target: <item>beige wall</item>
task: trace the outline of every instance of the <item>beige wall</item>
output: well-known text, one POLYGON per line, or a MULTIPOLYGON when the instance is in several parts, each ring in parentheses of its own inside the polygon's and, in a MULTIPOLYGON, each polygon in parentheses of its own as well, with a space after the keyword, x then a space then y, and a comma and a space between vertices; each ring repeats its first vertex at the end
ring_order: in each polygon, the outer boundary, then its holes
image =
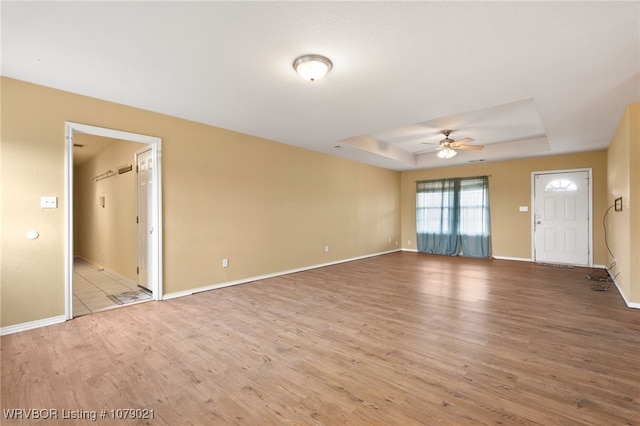
MULTIPOLYGON (((130 172, 117 175, 117 167, 126 163, 135 165, 135 153, 146 145, 128 141, 115 141, 112 145, 82 164, 74 168, 74 255, 96 266, 103 267, 136 282, 137 278, 136 225, 136 180, 135 168, 130 172), (116 172, 114 176, 98 180, 94 178, 109 170, 116 172), (104 208, 100 202, 100 197, 105 197, 104 208)), ((92 135, 76 134, 74 138, 74 144, 91 144, 90 139, 100 138, 92 135)))
POLYGON ((1 326, 7 326, 64 315, 64 138, 65 120, 153 136, 162 138, 164 294, 393 250, 400 238, 400 173, 390 171, 226 130, 9 79, 1 78, 2 197, 1 326), (60 209, 44 210, 38 206, 40 195, 59 196, 60 209), (39 230, 40 238, 28 241, 24 234, 31 229, 39 230), (222 258, 229 258, 229 268, 222 268, 222 258))
POLYGON ((627 112, 608 158, 605 151, 398 173, 206 125, 4 78, 1 82, 1 186, 2 228, 0 302, 2 327, 64 315, 64 124, 67 120, 162 138, 164 294, 177 292, 403 248, 415 250, 415 181, 442 177, 490 175, 493 252, 496 257, 531 259, 530 213, 519 212, 517 207, 531 203, 531 171, 593 168, 594 263, 609 263, 601 222, 608 206, 620 192, 628 201, 628 226, 612 230, 613 249, 622 267, 629 270, 620 276, 631 300, 639 302, 638 264, 640 234, 636 198, 640 200, 639 177, 638 108, 627 112), (39 200, 42 195, 58 196, 59 209, 40 209, 39 200), (24 234, 33 228, 41 234, 37 240, 28 240, 24 234), (616 166, 626 158, 631 158, 624 172, 616 166), (222 268, 221 259, 229 258, 229 268, 222 268))
POLYGON ((528 260, 532 259, 531 222, 531 172, 583 168, 592 168, 593 186, 593 225, 594 263, 604 265, 607 259, 601 222, 606 210, 606 151, 491 163, 485 163, 408 172, 402 173, 401 193, 402 205, 402 236, 403 248, 416 250, 415 201, 415 181, 441 178, 489 175, 489 196, 491 216, 491 232, 493 256, 528 260), (519 206, 529 206, 529 212, 519 212, 519 206))
POLYGON ((616 198, 622 197, 622 211, 617 212, 612 209, 607 217, 607 240, 613 256, 608 253, 609 263, 616 262, 610 273, 616 275, 616 282, 621 290, 627 303, 640 307, 640 103, 629 106, 621 120, 613 140, 607 152, 608 156, 608 174, 607 197, 608 205, 612 206, 616 198))

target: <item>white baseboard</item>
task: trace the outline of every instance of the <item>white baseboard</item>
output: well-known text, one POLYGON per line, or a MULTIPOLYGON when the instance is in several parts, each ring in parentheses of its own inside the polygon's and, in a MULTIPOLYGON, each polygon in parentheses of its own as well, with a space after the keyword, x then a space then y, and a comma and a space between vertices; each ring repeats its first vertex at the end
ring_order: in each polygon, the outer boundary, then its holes
POLYGON ((627 307, 636 309, 640 309, 640 303, 632 302, 630 302, 620 286, 614 277, 614 275, 609 269, 605 267, 606 270, 610 277, 612 277, 612 280, 616 287, 619 293, 622 297, 627 307))
POLYGON ((39 320, 3 327, 0 328, 0 335, 4 336, 5 335, 16 333, 33 329, 47 326, 62 323, 66 321, 65 315, 61 315, 55 317, 47 318, 39 320))
POLYGON ((161 301, 162 300, 168 300, 176 298, 178 298, 191 295, 195 293, 195 289, 191 289, 193 290, 188 290, 176 292, 169 293, 162 295, 161 301))
POLYGON ((251 282, 290 274, 329 266, 353 261, 387 254, 395 252, 402 251, 401 249, 395 249, 393 250, 367 255, 346 259, 320 264, 269 274, 245 278, 238 280, 204 286, 184 291, 169 293, 163 295, 162 300, 167 300, 190 295, 197 293, 231 286, 243 284, 251 282))
POLYGON ((74 260, 77 260, 83 263, 99 270, 104 270, 103 266, 93 261, 77 255, 74 255, 74 260))
POLYGON ((506 257, 504 256, 492 256, 494 259, 503 260, 517 261, 526 262, 533 262, 533 259, 527 258, 506 257))

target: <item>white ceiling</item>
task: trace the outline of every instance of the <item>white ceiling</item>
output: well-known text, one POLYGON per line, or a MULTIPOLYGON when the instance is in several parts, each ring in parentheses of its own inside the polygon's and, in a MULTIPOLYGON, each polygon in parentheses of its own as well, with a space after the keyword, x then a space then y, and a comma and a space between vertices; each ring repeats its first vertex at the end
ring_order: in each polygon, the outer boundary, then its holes
POLYGON ((605 149, 609 145, 626 105, 640 101, 640 1, 608 2, 349 2, 2 2, 2 75, 9 77, 179 117, 396 170, 438 167, 475 161, 491 161, 605 149), (324 79, 312 83, 301 79, 291 67, 295 57, 312 53, 325 55, 333 61, 334 67, 324 79), (434 151, 416 155, 441 139, 442 129, 453 129, 452 139, 471 137, 485 150, 463 151, 449 161, 437 158, 434 151))

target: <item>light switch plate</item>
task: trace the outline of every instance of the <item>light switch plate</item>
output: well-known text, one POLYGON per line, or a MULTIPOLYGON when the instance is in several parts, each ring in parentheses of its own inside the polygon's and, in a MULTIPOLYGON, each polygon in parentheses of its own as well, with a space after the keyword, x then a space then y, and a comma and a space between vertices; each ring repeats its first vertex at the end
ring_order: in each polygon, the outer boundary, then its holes
POLYGON ((47 208, 54 209, 58 207, 57 202, 57 197, 53 196, 42 196, 41 199, 41 208, 47 208))

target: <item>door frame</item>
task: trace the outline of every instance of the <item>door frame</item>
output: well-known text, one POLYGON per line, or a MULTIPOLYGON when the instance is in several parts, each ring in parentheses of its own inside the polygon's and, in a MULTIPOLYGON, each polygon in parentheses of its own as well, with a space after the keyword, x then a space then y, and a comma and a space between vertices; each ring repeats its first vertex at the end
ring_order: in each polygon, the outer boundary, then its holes
POLYGON ((587 193, 588 201, 588 221, 587 225, 588 239, 588 266, 593 267, 593 195, 592 172, 592 168, 578 168, 576 169, 553 170, 537 171, 531 172, 531 201, 530 218, 531 240, 531 253, 532 261, 536 263, 535 218, 535 181, 537 175, 543 175, 578 172, 587 172, 588 178, 588 189, 587 193))
POLYGON ((161 152, 161 138, 67 121, 65 125, 65 167, 64 186, 65 208, 64 216, 65 228, 65 318, 68 320, 73 318, 73 267, 74 260, 73 236, 73 137, 75 133, 80 133, 147 144, 151 146, 152 154, 152 160, 155 166, 151 177, 157 184, 152 190, 152 225, 157 232, 154 232, 152 239, 152 246, 150 274, 149 278, 152 286, 153 300, 162 300, 163 281, 162 266, 162 213, 161 152))

